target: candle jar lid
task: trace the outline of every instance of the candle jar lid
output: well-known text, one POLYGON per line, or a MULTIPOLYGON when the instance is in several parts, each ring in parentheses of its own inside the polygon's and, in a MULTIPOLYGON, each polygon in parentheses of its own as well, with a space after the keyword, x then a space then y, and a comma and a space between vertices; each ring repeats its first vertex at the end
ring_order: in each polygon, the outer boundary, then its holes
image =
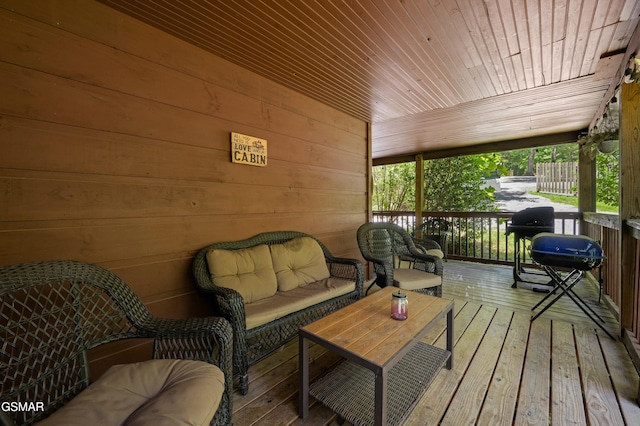
POLYGON ((405 298, 407 297, 406 294, 403 293, 399 291, 392 293, 392 297, 397 298, 405 298))

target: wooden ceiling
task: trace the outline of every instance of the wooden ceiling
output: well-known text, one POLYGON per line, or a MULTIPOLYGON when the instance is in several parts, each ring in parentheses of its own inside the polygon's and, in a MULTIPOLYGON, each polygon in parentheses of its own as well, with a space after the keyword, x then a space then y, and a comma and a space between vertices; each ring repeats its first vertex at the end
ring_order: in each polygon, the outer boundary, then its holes
POLYGON ((511 147, 524 146, 530 141, 543 145, 548 141, 570 139, 590 125, 610 98, 631 53, 626 47, 637 47, 640 0, 205 0, 100 0, 114 8, 239 65, 372 124, 372 154, 378 163, 421 152, 482 149, 477 146, 512 140, 511 147))

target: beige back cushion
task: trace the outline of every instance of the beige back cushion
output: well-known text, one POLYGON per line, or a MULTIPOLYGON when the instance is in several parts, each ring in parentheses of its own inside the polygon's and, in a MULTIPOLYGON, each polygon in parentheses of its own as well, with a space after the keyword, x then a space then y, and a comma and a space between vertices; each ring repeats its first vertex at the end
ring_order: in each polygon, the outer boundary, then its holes
POLYGON ((281 244, 270 245, 274 268, 277 278, 278 291, 288 291, 310 283, 328 278, 330 275, 326 263, 325 257, 321 247, 313 238, 307 237, 300 237, 281 244))
POLYGON ((240 293, 246 303, 251 303, 274 295, 277 290, 277 282, 268 245, 263 244, 246 249, 236 250, 213 249, 207 253, 207 260, 212 281, 215 285, 232 289, 240 293))

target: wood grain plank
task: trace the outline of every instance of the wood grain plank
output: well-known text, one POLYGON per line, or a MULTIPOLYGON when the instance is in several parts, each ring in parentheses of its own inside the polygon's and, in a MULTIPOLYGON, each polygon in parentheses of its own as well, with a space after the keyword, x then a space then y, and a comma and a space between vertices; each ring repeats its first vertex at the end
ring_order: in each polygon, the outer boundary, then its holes
POLYGON ((549 393, 550 383, 550 364, 551 349, 550 345, 551 327, 551 321, 539 317, 531 326, 527 350, 518 399, 518 405, 514 422, 515 425, 549 425, 550 397, 549 393))
MULTIPOLYGON (((254 401, 293 375, 297 375, 298 367, 298 360, 297 339, 286 344, 271 355, 263 362, 258 363, 250 367, 249 372, 250 385, 248 395, 243 395, 239 392, 234 392, 234 412, 242 411, 246 407, 250 407, 254 401)), ((327 352, 327 350, 321 346, 312 344, 309 349, 310 365, 315 365, 315 370, 310 370, 315 374, 313 377, 323 374, 327 369, 332 367, 338 359, 327 352)))
MULTIPOLYGON (((312 121, 307 117, 294 114, 249 98, 243 98, 225 89, 221 89, 215 94, 220 110, 227 112, 211 114, 185 109, 177 105, 142 98, 136 95, 99 87, 32 70, 27 71, 17 66, 4 63, 0 65, 0 72, 11 80, 1 83, 0 88, 6 95, 7 103, 0 106, 0 113, 80 127, 111 131, 141 137, 151 137, 183 143, 215 144, 216 149, 229 150, 229 133, 231 129, 254 134, 259 129, 274 129, 280 133, 285 133, 296 138, 311 141, 321 146, 332 146, 334 150, 354 153, 363 152, 365 135, 363 126, 359 137, 345 134, 336 128, 312 121), (213 125, 220 120, 226 121, 226 132, 213 125), (20 87, 31 87, 30 91, 26 93, 20 87), (241 123, 237 122, 240 116, 245 116, 241 123), (85 115, 84 111, 93 111, 85 115)), ((269 151, 274 158, 278 158, 278 149, 269 151)))
POLYGON ((62 180, 60 176, 44 176, 36 179, 24 178, 3 178, 0 170, 0 179, 7 179, 8 199, 1 194, 0 202, 8 204, 7 220, 16 221, 21 220, 96 219, 103 218, 189 216, 207 214, 214 211, 218 214, 232 214, 240 209, 246 214, 285 213, 305 213, 313 210, 317 213, 351 211, 363 209, 362 200, 352 194, 338 190, 332 191, 320 191, 271 187, 230 183, 184 184, 175 181, 172 186, 162 182, 131 183, 115 178, 107 180, 76 175, 74 180, 62 180), (262 203, 254 203, 259 198, 262 203))
POLYGON ((605 338, 601 338, 600 343, 607 367, 616 393, 622 416, 627 424, 632 424, 640 422, 640 406, 637 400, 637 394, 639 387, 639 383, 637 370, 632 361, 627 355, 628 353, 622 342, 605 338))
POLYGON ((586 424, 585 411, 582 396, 582 390, 580 380, 580 374, 572 326, 567 322, 553 321, 552 338, 551 405, 551 414, 552 424, 559 425, 568 425, 572 424, 579 425, 586 424))
POLYGON ((515 312, 513 317, 500 354, 480 415, 477 421, 477 425, 511 425, 515 414, 519 386, 524 363, 530 324, 530 315, 515 312))
MULTIPOLYGON (((413 425, 436 424, 441 420, 451 402, 450 398, 455 392, 464 376, 464 373, 468 367, 481 340, 495 314, 495 309, 481 307, 473 318, 472 322, 468 324, 463 319, 459 313, 455 320, 455 333, 458 338, 454 348, 454 366, 453 370, 442 369, 427 390, 415 410, 411 413, 406 422, 407 426, 413 425)), ((468 305, 464 307, 466 311, 473 310, 473 306, 468 305)), ((445 340, 445 336, 441 336, 441 340, 445 340)))
MULTIPOLYGON (((268 139, 276 138, 281 142, 282 152, 276 148, 274 157, 270 155, 269 162, 272 167, 267 175, 261 167, 240 166, 231 162, 229 152, 229 138, 217 149, 208 142, 199 145, 197 140, 187 144, 165 141, 156 138, 125 135, 115 132, 108 132, 5 116, 0 116, 0 137, 8 142, 21 142, 8 144, 0 161, 0 168, 86 173, 169 179, 243 183, 248 184, 259 182, 268 185, 291 187, 335 188, 342 187, 348 190, 356 190, 360 185, 364 166, 360 155, 351 155, 344 152, 336 157, 331 153, 331 149, 288 136, 277 135, 271 131, 262 134, 268 139), (43 155, 34 156, 32 152, 38 152, 43 155)), ((223 134, 230 128, 230 124, 219 122, 219 134, 223 134)))
MULTIPOLYGON (((296 363, 296 358, 292 358, 287 363, 288 368, 278 368, 278 373, 275 379, 277 382, 271 389, 269 393, 258 394, 252 397, 250 403, 243 406, 241 410, 235 413, 233 417, 234 424, 244 425, 248 425, 256 423, 261 424, 264 419, 268 418, 269 413, 286 415, 284 417, 297 417, 297 393, 298 375, 297 371, 293 368, 296 363)), ((338 356, 330 352, 326 352, 318 356, 310 366, 310 378, 313 380, 330 368, 339 360, 338 356)))
MULTIPOLYGON (((309 97, 285 88, 274 81, 258 78, 256 74, 199 48, 146 25, 140 25, 140 21, 123 15, 108 7, 95 2, 88 4, 82 1, 71 1, 59 3, 55 1, 39 4, 22 4, 14 2, 9 9, 21 16, 10 16, 13 20, 24 21, 26 17, 34 21, 38 21, 48 27, 48 31, 59 33, 60 29, 65 30, 64 38, 71 38, 76 35, 89 40, 131 55, 132 60, 143 58, 163 68, 176 70, 184 75, 193 76, 216 85, 248 96, 257 97, 262 101, 279 106, 290 111, 300 112, 304 105, 309 102, 309 97)), ((348 131, 362 128, 362 121, 321 103, 317 103, 317 107, 311 111, 305 111, 305 115, 348 131)), ((79 55, 75 58, 71 57, 74 63, 83 56, 79 55)), ((65 55, 69 52, 58 52, 65 55)))
MULTIPOLYGON (((533 292, 521 282, 519 289, 511 289, 510 287, 513 281, 510 275, 512 268, 500 265, 484 265, 473 269, 473 275, 467 274, 465 270, 459 271, 458 269, 450 275, 445 271, 445 286, 452 280, 457 282, 466 283, 466 286, 453 286, 452 291, 457 297, 461 297, 484 304, 528 312, 545 295, 533 292), (501 270, 500 279, 495 276, 496 270, 501 270), (480 282, 480 286, 473 284, 480 282)), ((567 297, 563 297, 546 312, 542 315, 549 319, 561 319, 566 320, 569 315, 571 321, 580 324, 591 325, 590 320, 584 316, 583 312, 567 297)), ((597 303, 598 297, 597 288, 589 280, 585 280, 577 285, 574 289, 598 314, 613 321, 611 314, 604 306, 597 303)), ((548 282, 544 277, 527 276, 528 279, 534 279, 541 282, 548 282)))
POLYGON ((599 339, 609 339, 604 333, 593 334, 593 328, 576 328, 575 333, 578 356, 581 361, 580 366, 581 379, 583 383, 583 388, 585 403, 588 409, 588 421, 592 424, 624 424, 614 390, 612 386, 608 369, 604 361, 604 357, 600 348, 599 339))
MULTIPOLYGON (((345 331, 345 327, 348 330, 366 324, 370 318, 377 317, 385 314, 381 312, 388 310, 386 309, 391 305, 388 301, 389 297, 385 295, 386 292, 377 292, 356 304, 349 305, 347 309, 341 309, 335 313, 330 321, 322 319, 304 326, 304 330, 310 333, 334 339, 345 331)), ((369 327, 375 327, 375 324, 369 324, 369 327)))
POLYGON ((501 352, 503 348, 503 344, 514 313, 504 310, 497 311, 480 343, 476 352, 457 390, 455 399, 448 407, 445 415, 440 424, 447 425, 475 424, 482 407, 501 352))
POLYGON ((443 310, 442 307, 435 303, 428 306, 428 308, 419 311, 412 306, 410 301, 410 313, 411 321, 402 321, 402 325, 398 330, 398 332, 381 341, 381 343, 370 352, 369 358, 380 365, 386 364, 393 355, 406 346, 406 336, 419 336, 426 323, 436 322, 431 326, 436 326, 438 319, 433 318, 440 316, 441 319, 445 316, 440 314, 443 310))

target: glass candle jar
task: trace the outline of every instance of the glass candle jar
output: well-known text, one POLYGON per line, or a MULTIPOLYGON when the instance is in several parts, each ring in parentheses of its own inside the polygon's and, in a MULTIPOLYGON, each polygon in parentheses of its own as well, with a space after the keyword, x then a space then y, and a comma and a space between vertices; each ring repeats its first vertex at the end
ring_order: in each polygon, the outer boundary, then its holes
POLYGON ((391 312, 391 317, 397 320, 403 320, 407 319, 408 315, 408 300, 406 294, 399 291, 392 293, 391 312))

